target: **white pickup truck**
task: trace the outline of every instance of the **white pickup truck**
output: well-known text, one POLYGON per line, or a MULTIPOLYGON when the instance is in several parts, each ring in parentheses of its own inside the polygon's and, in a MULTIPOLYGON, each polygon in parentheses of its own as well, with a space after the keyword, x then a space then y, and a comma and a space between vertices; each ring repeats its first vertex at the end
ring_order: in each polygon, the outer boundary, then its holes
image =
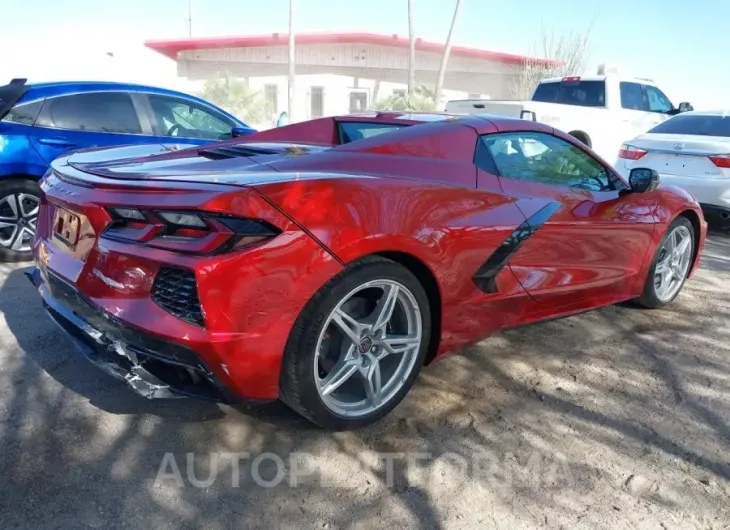
POLYGON ((586 77, 571 77, 546 79, 539 83, 530 101, 464 100, 448 101, 445 110, 449 113, 490 114, 538 121, 554 127, 572 135, 590 147, 607 161, 614 162, 622 143, 643 133, 673 115, 692 109, 691 105, 685 102, 675 107, 663 92, 649 80, 634 78, 623 78, 614 74, 586 77))

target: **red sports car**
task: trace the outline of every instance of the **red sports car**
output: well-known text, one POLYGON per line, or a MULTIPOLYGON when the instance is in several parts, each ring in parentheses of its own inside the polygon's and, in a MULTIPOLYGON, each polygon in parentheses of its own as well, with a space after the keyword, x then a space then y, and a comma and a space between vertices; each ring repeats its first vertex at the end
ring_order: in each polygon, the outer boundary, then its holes
POLYGON ((422 365, 479 340, 496 330, 632 299, 654 309, 673 301, 696 266, 707 227, 695 198, 680 189, 659 187, 655 171, 634 168, 628 182, 576 139, 539 123, 485 116, 403 115, 390 113, 328 118, 301 123, 202 148, 178 150, 163 146, 151 155, 149 146, 82 151, 56 160, 42 182, 43 197, 34 249, 37 267, 31 275, 51 316, 74 338, 88 358, 147 397, 200 396, 224 401, 281 399, 309 420, 331 429, 352 428, 373 422, 393 409, 409 390, 422 365))

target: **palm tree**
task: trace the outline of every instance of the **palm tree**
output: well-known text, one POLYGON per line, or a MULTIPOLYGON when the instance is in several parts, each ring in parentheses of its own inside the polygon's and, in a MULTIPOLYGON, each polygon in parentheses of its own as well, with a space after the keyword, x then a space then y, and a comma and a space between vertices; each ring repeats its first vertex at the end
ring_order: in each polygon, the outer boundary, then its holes
POLYGON ((408 76, 408 94, 412 96, 416 88, 415 83, 415 36, 412 17, 413 0, 407 0, 408 18, 409 44, 408 76))
POLYGON ((444 80, 447 65, 450 53, 452 37, 455 25, 458 17, 461 4, 461 0, 456 0, 454 11, 451 23, 445 44, 437 77, 434 98, 435 104, 440 107, 440 101, 444 80))
POLYGON ((288 119, 291 124, 293 122, 294 108, 295 79, 296 75, 295 68, 295 52, 294 23, 295 0, 289 0, 289 24, 288 47, 288 119))
POLYGON ((412 95, 407 93, 398 93, 384 99, 374 101, 371 107, 375 110, 395 111, 429 112, 436 109, 434 102, 434 92, 428 86, 422 85, 418 85, 415 89, 412 95))
POLYGON ((245 83, 233 77, 227 73, 219 73, 206 80, 200 96, 204 99, 224 109, 248 124, 259 125, 265 123, 271 110, 271 104, 265 99, 260 91, 253 90, 245 83))

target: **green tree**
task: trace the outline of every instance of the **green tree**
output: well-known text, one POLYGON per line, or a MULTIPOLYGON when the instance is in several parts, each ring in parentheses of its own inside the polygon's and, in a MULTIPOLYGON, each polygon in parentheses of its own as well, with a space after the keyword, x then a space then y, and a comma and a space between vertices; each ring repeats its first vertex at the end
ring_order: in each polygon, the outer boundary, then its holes
POLYGON ((409 95, 407 92, 394 94, 389 97, 377 101, 373 103, 374 110, 397 111, 404 111, 425 112, 434 111, 436 107, 434 96, 434 91, 429 87, 425 85, 420 85, 415 88, 413 95, 409 95))
POLYGON ((261 91, 254 90, 244 82, 232 77, 227 73, 220 73, 206 80, 200 96, 204 99, 222 108, 248 124, 261 124, 272 119, 274 110, 271 105, 264 97, 261 91))

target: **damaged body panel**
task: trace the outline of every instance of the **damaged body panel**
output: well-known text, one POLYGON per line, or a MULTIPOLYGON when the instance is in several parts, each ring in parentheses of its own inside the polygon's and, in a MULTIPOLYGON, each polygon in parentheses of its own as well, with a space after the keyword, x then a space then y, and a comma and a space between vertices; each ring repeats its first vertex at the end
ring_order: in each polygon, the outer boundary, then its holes
POLYGON ((164 343, 125 326, 92 306, 64 282, 51 273, 44 273, 36 267, 27 275, 42 297, 45 309, 55 323, 70 337, 81 354, 105 372, 123 381, 138 394, 148 399, 193 396, 220 401, 229 401, 225 391, 194 353, 176 345, 164 343))

